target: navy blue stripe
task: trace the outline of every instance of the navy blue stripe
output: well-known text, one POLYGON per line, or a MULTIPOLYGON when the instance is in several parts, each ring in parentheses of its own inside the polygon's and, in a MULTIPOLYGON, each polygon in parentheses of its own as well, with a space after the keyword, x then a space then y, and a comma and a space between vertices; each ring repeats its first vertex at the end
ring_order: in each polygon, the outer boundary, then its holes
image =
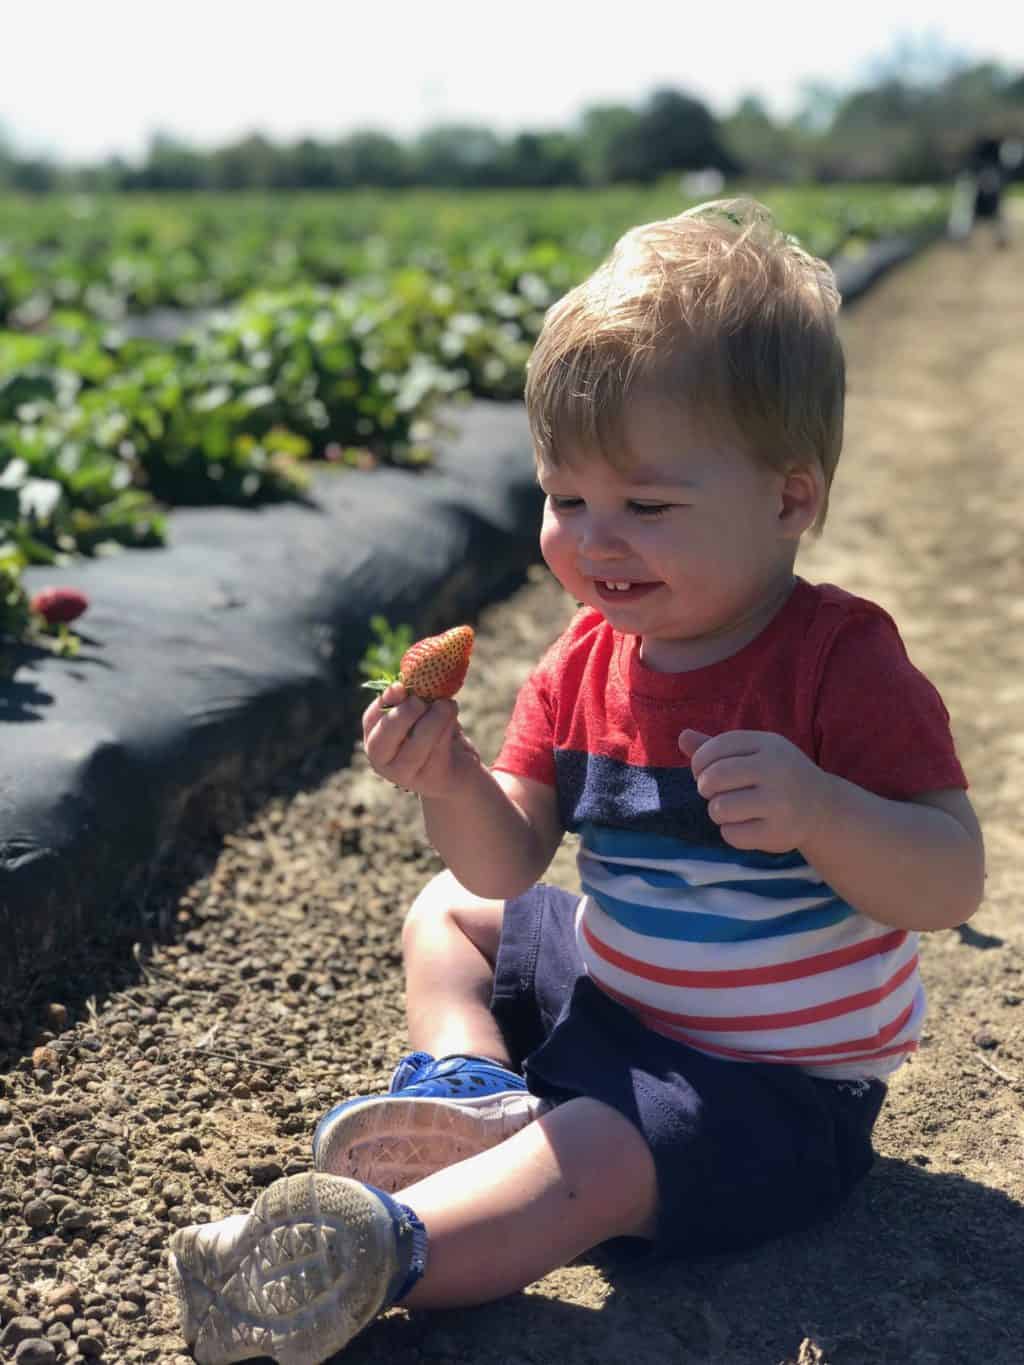
POLYGON ((698 793, 691 769, 680 754, 680 766, 663 768, 634 766, 619 759, 568 749, 554 751, 560 812, 565 829, 574 832, 591 823, 665 835, 696 845, 725 846, 719 829, 709 816, 705 799, 698 793))
POLYGON ((749 941, 805 933, 838 923, 855 913, 849 905, 837 897, 830 897, 817 906, 770 918, 753 921, 727 916, 632 904, 609 896, 583 880, 582 888, 617 924, 639 935, 670 940, 705 943, 749 941))

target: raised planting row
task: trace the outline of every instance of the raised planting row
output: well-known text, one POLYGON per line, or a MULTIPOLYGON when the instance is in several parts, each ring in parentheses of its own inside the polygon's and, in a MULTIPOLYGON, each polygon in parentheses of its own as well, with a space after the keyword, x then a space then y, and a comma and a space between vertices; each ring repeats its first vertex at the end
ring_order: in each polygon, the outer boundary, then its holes
MULTIPOLYGON (((436 448, 439 406, 461 396, 513 400, 521 394, 524 366, 547 307, 598 262, 626 225, 685 206, 675 186, 657 191, 469 196, 404 195, 373 202, 365 195, 267 200, 251 224, 233 199, 190 200, 192 220, 179 201, 42 202, 38 223, 13 213, 0 269, 41 254, 53 271, 50 293, 31 292, 32 308, 10 310, 20 326, 0 333, 0 639, 26 639, 40 624, 19 581, 24 566, 59 563, 66 556, 163 543, 168 505, 253 504, 308 495, 307 458, 358 467, 427 464, 436 448), (69 307, 52 311, 55 299, 89 305, 89 288, 65 289, 60 261, 74 260, 81 282, 104 268, 126 281, 129 272, 103 259, 95 234, 99 217, 110 253, 127 240, 160 272, 177 252, 234 243, 250 266, 220 291, 213 257, 205 259, 215 291, 203 300, 158 291, 125 293, 119 306, 213 300, 264 278, 281 287, 249 292, 231 309, 212 312, 173 340, 159 341, 69 307), (346 253, 346 267, 325 259, 315 243, 346 253), (27 238, 23 253, 14 250, 19 231, 27 238), (319 271, 338 288, 311 281, 319 271)), ((945 198, 938 191, 850 189, 763 192, 782 226, 822 256, 853 252, 883 230, 922 233, 945 218, 945 198)))

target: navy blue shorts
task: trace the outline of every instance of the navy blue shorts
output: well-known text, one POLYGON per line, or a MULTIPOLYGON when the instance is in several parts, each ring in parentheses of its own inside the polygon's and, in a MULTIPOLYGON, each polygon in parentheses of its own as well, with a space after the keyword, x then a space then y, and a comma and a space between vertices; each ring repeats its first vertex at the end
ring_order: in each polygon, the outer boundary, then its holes
POLYGON ((653 1154, 659 1190, 658 1248, 667 1254, 692 1256, 745 1249, 817 1221, 833 1212, 873 1163, 871 1133, 887 1089, 882 1082, 843 1083, 812 1077, 792 1066, 722 1061, 649 1031, 623 1007, 599 991, 585 975, 575 939, 574 916, 578 895, 540 884, 506 905, 491 1006, 516 1063, 523 1065, 530 1091, 553 1100, 585 1095, 610 1105, 640 1129, 653 1154))

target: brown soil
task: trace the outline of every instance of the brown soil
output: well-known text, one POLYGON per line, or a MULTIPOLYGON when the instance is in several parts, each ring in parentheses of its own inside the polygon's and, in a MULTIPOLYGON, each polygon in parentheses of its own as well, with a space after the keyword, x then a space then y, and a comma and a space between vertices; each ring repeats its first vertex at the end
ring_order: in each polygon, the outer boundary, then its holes
MULTIPOLYGON (((844 320, 851 373, 848 440, 827 534, 802 557, 802 572, 877 598, 900 620, 914 658, 938 683, 948 703, 989 846, 989 896, 968 928, 927 936, 922 951, 931 1009, 922 1051, 895 1077, 878 1132, 879 1163, 838 1220, 747 1255, 656 1267, 604 1250, 489 1308, 427 1316, 393 1310, 347 1349, 345 1360, 413 1365, 478 1362, 776 1365, 1020 1361, 1024 1347, 1024 932, 1018 906, 1024 886, 1021 833, 1024 585, 1020 524, 1023 466, 1017 386, 1024 375, 1024 244, 1006 251, 941 244, 888 278, 844 320)), ((335 1098, 379 1088, 405 1047, 398 940, 403 910, 438 862, 422 838, 414 800, 390 790, 339 740, 224 819, 236 832, 181 849, 173 880, 126 920, 126 942, 95 950, 35 1008, 0 1080, 0 1358, 12 1361, 20 1338, 49 1338, 59 1361, 83 1355, 115 1362, 186 1361, 163 1274, 166 1239, 174 1227, 238 1209, 279 1174, 308 1170, 310 1130, 335 1098)), ((540 570, 518 594, 484 614, 463 717, 485 754, 494 754, 517 684, 567 618, 570 605, 540 570)), ((571 848, 560 854, 553 879, 572 885, 571 848)), ((46 1348, 21 1349, 18 1359, 46 1360, 46 1348)))

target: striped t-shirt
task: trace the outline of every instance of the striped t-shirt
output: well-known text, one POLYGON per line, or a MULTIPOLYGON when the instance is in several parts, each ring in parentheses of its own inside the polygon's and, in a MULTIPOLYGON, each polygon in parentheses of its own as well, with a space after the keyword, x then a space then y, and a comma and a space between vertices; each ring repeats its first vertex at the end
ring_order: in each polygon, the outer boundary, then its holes
POLYGON ((799 581, 787 603, 762 634, 728 660, 681 674, 656 673, 640 662, 638 638, 616 634, 596 610, 582 610, 521 689, 496 768, 556 785, 563 826, 580 835, 577 933, 583 964, 595 984, 657 1031, 721 1058, 791 1064, 833 1079, 881 1077, 895 1069, 916 1046, 925 1012, 915 934, 873 921, 839 898, 796 850, 782 855, 731 849, 710 817, 677 741, 684 727, 715 734, 734 729, 773 731, 792 741, 820 766, 886 798, 905 799, 930 791, 967 786, 950 735, 948 715, 935 689, 909 661, 893 621, 878 607, 834 587, 799 581))

